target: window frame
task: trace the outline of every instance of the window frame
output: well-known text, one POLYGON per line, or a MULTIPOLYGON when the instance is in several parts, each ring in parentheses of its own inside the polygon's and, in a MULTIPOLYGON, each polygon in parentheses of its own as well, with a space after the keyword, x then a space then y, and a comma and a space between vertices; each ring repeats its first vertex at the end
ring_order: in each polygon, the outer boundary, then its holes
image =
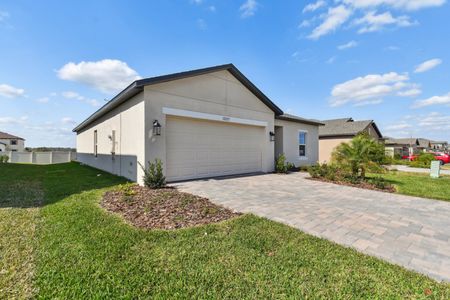
POLYGON ((300 160, 307 160, 307 146, 308 142, 307 141, 308 131, 306 130, 298 130, 297 135, 297 155, 300 160), (300 134, 303 133, 304 135, 304 142, 302 145, 300 142, 300 134), (300 155, 300 146, 304 146, 304 155, 300 155))
POLYGON ((94 130, 94 156, 97 157, 98 157, 98 131, 96 130, 94 130))
POLYGON ((18 144, 18 140, 14 139, 11 139, 10 141, 10 145, 15 146, 19 145, 18 144))

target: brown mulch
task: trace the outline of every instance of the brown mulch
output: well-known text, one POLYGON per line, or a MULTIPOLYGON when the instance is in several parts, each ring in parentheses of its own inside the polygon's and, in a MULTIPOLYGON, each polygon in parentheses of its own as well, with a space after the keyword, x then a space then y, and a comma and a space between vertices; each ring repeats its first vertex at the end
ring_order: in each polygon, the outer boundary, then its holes
POLYGON ((347 186, 355 187, 359 188, 372 190, 390 193, 392 193, 396 192, 396 190, 394 186, 390 186, 384 189, 377 188, 376 186, 370 183, 364 181, 360 183, 356 184, 350 182, 344 181, 335 181, 329 180, 325 178, 319 178, 307 177, 307 179, 317 181, 325 182, 330 183, 347 186))
POLYGON ((211 203, 208 199, 186 193, 181 192, 174 188, 152 189, 135 185, 131 187, 132 193, 126 193, 120 189, 106 192, 100 205, 107 210, 119 214, 128 222, 139 228, 158 229, 177 229, 219 222, 241 215, 241 214, 211 203))

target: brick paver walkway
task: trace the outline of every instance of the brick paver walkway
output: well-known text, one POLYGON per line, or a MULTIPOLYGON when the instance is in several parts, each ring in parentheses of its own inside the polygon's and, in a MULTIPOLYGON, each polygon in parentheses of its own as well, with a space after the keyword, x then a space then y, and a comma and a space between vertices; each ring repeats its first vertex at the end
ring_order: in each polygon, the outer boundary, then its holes
POLYGON ((238 211, 251 213, 290 225, 310 234, 328 239, 342 245, 354 247, 361 252, 379 257, 391 262, 428 275, 433 278, 450 282, 450 202, 432 200, 367 190, 308 180, 306 173, 294 173, 287 175, 270 174, 235 178, 201 180, 174 184, 181 190, 209 198, 214 202, 238 211))

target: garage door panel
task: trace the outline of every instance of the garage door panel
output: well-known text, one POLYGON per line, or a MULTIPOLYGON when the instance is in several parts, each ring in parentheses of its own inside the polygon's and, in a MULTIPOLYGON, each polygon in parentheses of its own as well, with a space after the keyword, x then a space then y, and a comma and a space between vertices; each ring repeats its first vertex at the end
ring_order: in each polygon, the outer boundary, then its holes
POLYGON ((264 128, 260 127, 217 122, 186 118, 168 116, 166 124, 167 174, 168 181, 236 174, 254 172, 258 172, 262 170, 262 147, 264 140, 264 128))

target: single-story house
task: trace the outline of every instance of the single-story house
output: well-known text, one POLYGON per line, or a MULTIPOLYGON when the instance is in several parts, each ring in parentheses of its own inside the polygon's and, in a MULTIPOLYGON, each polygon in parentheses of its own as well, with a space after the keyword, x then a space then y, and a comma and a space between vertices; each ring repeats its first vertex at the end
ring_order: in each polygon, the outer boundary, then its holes
POLYGON ((331 159, 332 153, 337 146, 345 142, 349 142, 352 138, 361 133, 367 133, 375 139, 383 142, 383 137, 375 122, 372 120, 367 120, 355 121, 351 118, 342 118, 340 119, 335 119, 320 121, 326 125, 319 127, 319 162, 329 162, 331 159))
POLYGON ((447 141, 432 141, 434 140, 430 141, 431 146, 431 150, 436 151, 447 151, 449 150, 449 146, 447 141))
POLYGON ((428 151, 432 149, 432 145, 430 140, 422 138, 386 138, 385 143, 386 155, 395 156, 393 155, 398 154, 401 156, 416 154, 428 151))
POLYGON ((318 129, 322 122, 284 114, 281 109, 277 106, 232 64, 217 66, 150 78, 135 81, 74 129, 77 135, 77 160, 83 163, 142 183, 143 172, 139 165, 158 158, 163 162, 164 172, 168 181, 173 181, 258 172, 270 172, 274 170, 274 162, 277 155, 284 153, 288 161, 293 163, 297 166, 314 164, 318 159, 318 129))
POLYGON ((4 144, 5 146, 5 150, 3 151, 12 151, 23 152, 25 148, 25 139, 24 139, 20 137, 3 132, 0 131, 0 143, 4 144))

